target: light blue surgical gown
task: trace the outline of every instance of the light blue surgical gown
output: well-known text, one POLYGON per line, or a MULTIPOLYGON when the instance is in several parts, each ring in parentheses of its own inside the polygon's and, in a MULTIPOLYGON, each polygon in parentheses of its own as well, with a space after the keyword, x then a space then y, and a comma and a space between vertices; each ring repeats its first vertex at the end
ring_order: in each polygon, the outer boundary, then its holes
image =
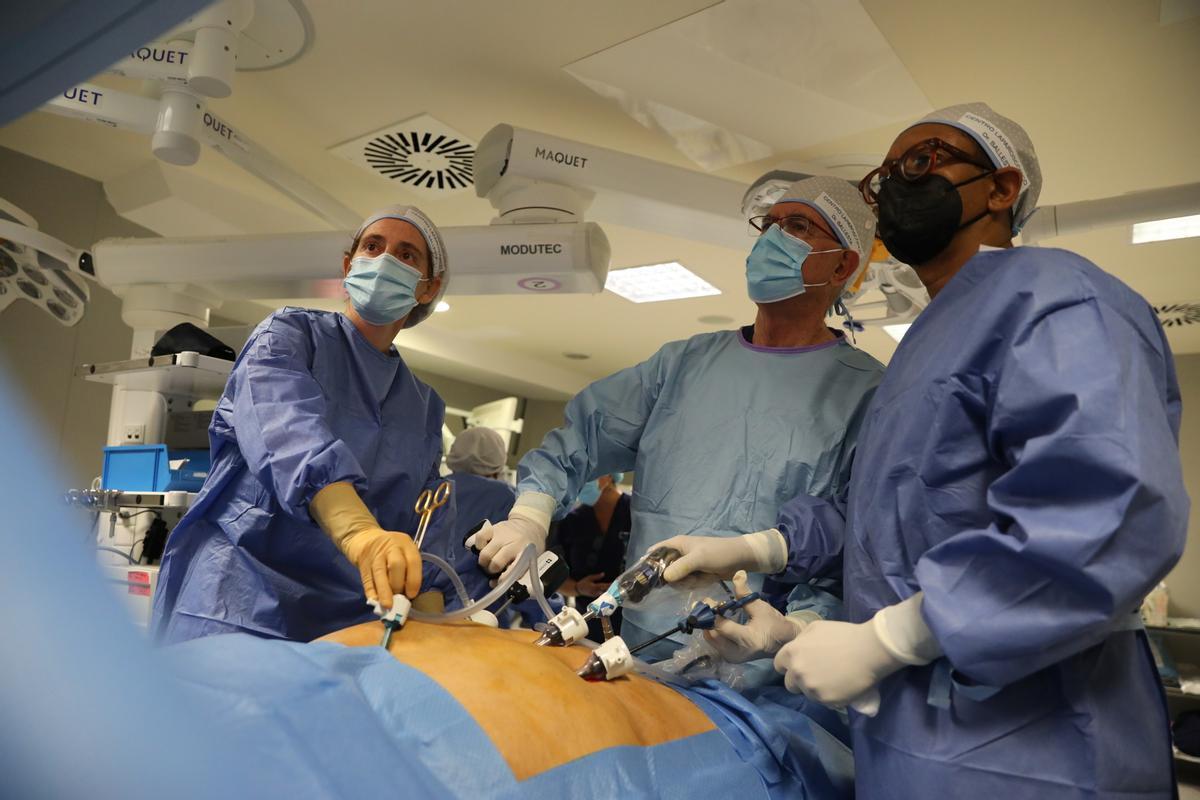
MULTIPOLYGON (((359 572, 313 521, 307 508, 314 494, 332 482, 351 482, 384 529, 415 533, 417 520, 413 507, 421 490, 438 486, 444 404, 434 391, 415 377, 395 350, 385 354, 372 346, 344 314, 289 308, 272 314, 255 330, 239 357, 209 427, 213 466, 196 502, 168 537, 154 603, 154 627, 161 638, 168 642, 233 631, 304 641, 374 617, 366 605, 359 572)), ((433 516, 423 547, 454 563, 461 552, 453 541, 454 509, 450 503, 433 516)), ((449 589, 441 573, 427 568, 424 588, 449 589)))
POLYGON ((1171 796, 1172 767, 1164 699, 1143 632, 1130 629, 1131 611, 1176 562, 1184 546, 1189 508, 1177 446, 1181 407, 1171 353, 1153 312, 1140 296, 1078 255, 1059 250, 1024 247, 978 254, 948 283, 907 332, 875 396, 859 440, 843 530, 838 505, 803 497, 785 507, 780 527, 789 540, 791 577, 802 579, 829 569, 844 540, 844 591, 849 619, 858 623, 923 589, 923 614, 947 657, 925 667, 903 669, 883 681, 881 710, 875 719, 852 715, 859 797, 1145 798, 1171 796))
MULTIPOLYGON (((544 492, 558 500, 557 517, 565 515, 586 481, 607 473, 633 470, 632 526, 626 563, 631 563, 660 541, 680 534, 735 535, 774 527, 782 503, 800 493, 827 496, 837 493, 847 481, 860 421, 883 370, 877 361, 839 338, 829 343, 805 348, 764 348, 752 346, 752 329, 704 334, 666 345, 647 361, 590 384, 568 403, 565 425, 547 434, 540 447, 527 453, 519 465, 518 491, 544 492)), ((635 644, 648 634, 666 631, 678 621, 677 615, 632 607, 625 611, 623 633, 635 644)))

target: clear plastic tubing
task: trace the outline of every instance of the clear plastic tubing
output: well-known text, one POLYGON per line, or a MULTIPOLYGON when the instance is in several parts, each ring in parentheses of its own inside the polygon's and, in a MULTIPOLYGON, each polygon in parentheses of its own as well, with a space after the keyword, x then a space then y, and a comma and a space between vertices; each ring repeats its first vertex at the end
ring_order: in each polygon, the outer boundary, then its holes
POLYGON ((444 572, 453 584, 462 606, 466 607, 471 603, 471 599, 460 577, 452 566, 438 556, 430 553, 422 552, 421 555, 422 560, 429 562, 444 572))
MULTIPOLYGON (((536 564, 537 555, 535 545, 529 544, 517 559, 509 570, 507 576, 502 578, 493 589, 479 600, 454 611, 437 614, 422 612, 414 608, 408 618, 426 622, 438 624, 464 619, 479 611, 484 610, 503 597, 513 584, 536 564)), ((543 593, 541 582, 537 577, 535 571, 533 583, 535 597, 539 600, 539 604, 548 609, 543 593)), ((431 558, 430 562, 457 578, 456 574, 444 560, 438 559, 434 562, 431 558)), ((423 559, 428 554, 422 554, 423 559)))

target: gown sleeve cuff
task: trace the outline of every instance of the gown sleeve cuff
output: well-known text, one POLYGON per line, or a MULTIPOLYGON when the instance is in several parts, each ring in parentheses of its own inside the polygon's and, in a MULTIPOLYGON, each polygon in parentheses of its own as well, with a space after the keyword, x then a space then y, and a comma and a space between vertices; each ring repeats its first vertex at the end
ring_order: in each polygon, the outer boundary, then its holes
POLYGON ((923 600, 923 592, 919 592, 908 599, 882 609, 872 619, 873 630, 888 653, 902 663, 914 666, 928 664, 942 655, 942 649, 922 616, 921 607, 923 600))
POLYGON ((549 495, 538 492, 525 491, 521 493, 509 515, 523 517, 539 525, 545 530, 549 529, 553 513, 557 505, 556 500, 549 495))
POLYGON ((788 553, 787 541, 780 531, 774 528, 745 535, 743 540, 750 548, 753 555, 754 569, 768 575, 774 575, 781 572, 787 567, 788 553))

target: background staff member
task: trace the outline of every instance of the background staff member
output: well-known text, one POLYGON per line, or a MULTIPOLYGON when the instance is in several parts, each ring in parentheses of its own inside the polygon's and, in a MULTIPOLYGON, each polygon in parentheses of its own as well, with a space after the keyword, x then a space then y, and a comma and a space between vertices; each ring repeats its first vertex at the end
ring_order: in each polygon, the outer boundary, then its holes
MULTIPOLYGON (((576 597, 576 607, 582 608, 604 592, 622 571, 632 522, 629 497, 616 486, 624 479, 624 473, 613 473, 588 482, 579 496, 580 505, 565 516, 550 535, 550 547, 563 556, 570 570, 570 578, 558 589, 563 595, 576 597)), ((599 620, 589 620, 589 638, 602 643, 603 637, 599 620)), ((619 633, 621 625, 621 609, 611 616, 614 631, 619 633)))

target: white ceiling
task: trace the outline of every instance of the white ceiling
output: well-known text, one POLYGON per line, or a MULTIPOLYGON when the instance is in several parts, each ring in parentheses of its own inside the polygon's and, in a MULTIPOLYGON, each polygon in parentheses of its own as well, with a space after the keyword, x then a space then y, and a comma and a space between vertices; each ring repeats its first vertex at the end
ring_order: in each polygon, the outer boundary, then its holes
MULTIPOLYGON (((306 0, 316 35, 301 58, 277 70, 238 73, 232 97, 210 103, 212 108, 295 170, 365 216, 377 206, 416 201, 441 225, 486 224, 492 216, 491 206, 467 192, 434 201, 406 193, 330 152, 330 148, 406 118, 426 113, 475 141, 500 121, 697 170, 666 132, 644 126, 562 69, 715 4, 710 0, 524 0, 518 3, 306 0)), ((1001 5, 950 0, 863 0, 862 7, 931 107, 981 99, 1025 125, 1038 148, 1045 180, 1041 201, 1051 205, 1200 180, 1197 133, 1200 129, 1200 17, 1160 24, 1161 0, 1015 0, 1001 5)), ((643 359, 665 342, 725 326, 699 322, 706 315, 751 322, 754 308, 744 295, 742 251, 603 224, 612 246, 612 268, 678 260, 724 292, 719 296, 637 306, 609 293, 593 296, 447 297, 452 307, 398 341, 422 367, 532 396, 561 396, 580 384, 643 359), (587 361, 567 360, 565 352, 590 353, 587 361)), ((0 144, 115 186, 131 185, 131 175, 153 162, 147 138, 36 112, 0 129, 0 144)), ((1200 239, 1130 246, 1128 229, 1111 229, 1047 242, 1079 251, 1157 303, 1200 301, 1200 239)), ((211 151, 185 170, 241 195, 246 208, 268 206, 261 215, 238 214, 245 232, 323 229, 326 225, 211 151)), ((721 176, 747 182, 783 162, 808 162, 839 154, 883 154, 900 125, 888 124, 721 170, 721 176)), ((796 108, 774 108, 767 92, 752 128, 774 143, 789 139, 783 122, 796 108)), ((1176 352, 1200 352, 1200 325, 1168 330, 1176 352)), ((858 343, 885 361, 895 346, 879 329, 868 329, 858 343)), ((814 11, 826 0, 795 0, 789 6, 800 19, 824 19, 814 11)), ((96 82, 136 92, 136 83, 102 76, 96 82)), ((766 59, 777 73, 789 66, 786 51, 766 59)), ((250 316, 262 310, 246 305, 225 309, 232 316, 250 316)), ((1187 12, 1190 0, 1172 0, 1169 13, 1187 12)), ((679 63, 675 80, 689 82, 689 63, 679 63)), ((779 16, 780 2, 764 2, 779 16)), ((671 76, 655 75, 657 88, 671 76)))

